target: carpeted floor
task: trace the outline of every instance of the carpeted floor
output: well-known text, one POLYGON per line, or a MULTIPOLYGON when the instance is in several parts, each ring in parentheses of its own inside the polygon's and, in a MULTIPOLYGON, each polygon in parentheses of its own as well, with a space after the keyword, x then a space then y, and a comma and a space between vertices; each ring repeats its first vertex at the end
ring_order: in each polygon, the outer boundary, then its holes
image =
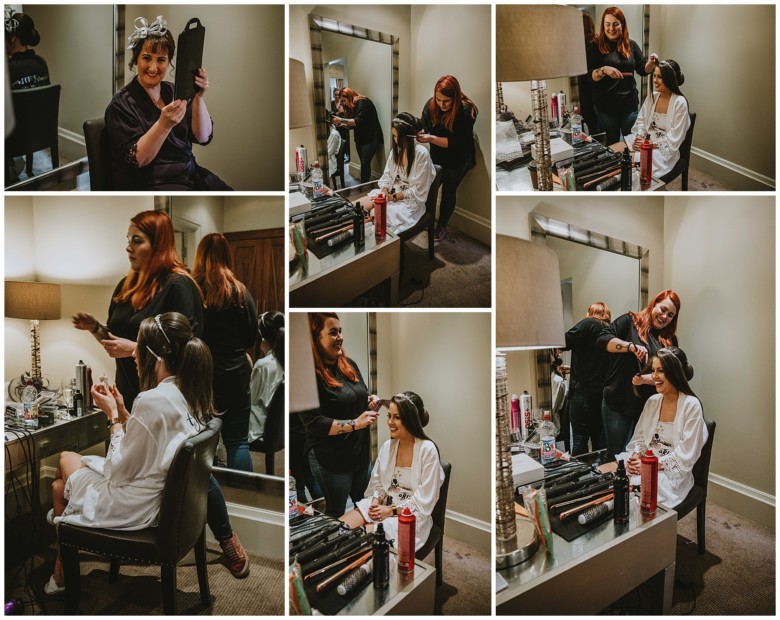
MULTIPOLYGON (((187 615, 284 615, 285 577, 283 561, 250 554, 250 575, 243 579, 235 579, 221 562, 221 552, 217 545, 209 547, 207 556, 209 581, 213 602, 211 608, 204 608, 200 602, 194 558, 192 553, 181 562, 177 570, 177 613, 187 615)), ((84 615, 163 615, 159 567, 140 564, 122 564, 118 581, 111 585, 108 581, 109 560, 82 553, 81 566, 81 594, 80 611, 84 615)), ((61 596, 47 597, 43 592, 43 586, 51 574, 54 560, 54 545, 43 556, 37 555, 25 583, 24 573, 20 573, 13 584, 6 583, 6 598, 17 597, 28 602, 26 613, 63 615, 64 604, 61 596)))
MULTIPOLYGON (((437 587, 435 609, 436 615, 491 615, 491 577, 492 573, 490 556, 475 548, 445 536, 443 551, 443 584, 437 587)), ((434 551, 422 561, 435 566, 434 551)))
MULTIPOLYGON (((730 191, 733 189, 726 185, 721 181, 713 177, 693 168, 689 168, 688 191, 730 191)), ((680 176, 667 185, 665 191, 682 191, 682 176, 680 176)))

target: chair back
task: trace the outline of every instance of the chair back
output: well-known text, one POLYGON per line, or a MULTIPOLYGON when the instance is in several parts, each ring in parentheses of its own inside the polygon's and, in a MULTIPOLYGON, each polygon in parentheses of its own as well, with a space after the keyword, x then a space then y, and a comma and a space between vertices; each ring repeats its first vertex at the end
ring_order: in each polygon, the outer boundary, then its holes
POLYGON ((61 85, 55 84, 46 86, 11 91, 15 121, 14 130, 5 142, 5 157, 11 157, 32 153, 58 144, 58 119, 61 85))
POLYGON ((103 117, 85 121, 83 127, 88 159, 90 182, 91 191, 104 191, 113 190, 111 155, 108 135, 103 117))
POLYGON ((696 121, 696 113, 689 111, 690 125, 688 129, 684 140, 680 147, 680 157, 689 163, 692 145, 692 141, 695 123, 696 121))
POLYGON ((435 164, 434 165, 436 172, 434 179, 430 187, 425 207, 427 213, 435 217, 438 195, 442 177, 442 166, 435 164))
POLYGON ((715 421, 707 420, 705 417, 704 421, 708 432, 708 438, 703 447, 699 458, 695 464, 692 471, 695 485, 703 489, 706 497, 712 449, 716 425, 715 421))
POLYGON ((284 424, 285 416, 285 383, 283 380, 277 387, 272 397, 267 409, 267 416, 262 441, 257 442, 257 449, 266 454, 272 454, 284 448, 285 438, 285 428, 284 424))
POLYGON ((201 432, 185 441, 178 447, 171 464, 163 491, 157 531, 157 545, 161 563, 173 565, 194 546, 201 534, 206 520, 207 499, 210 477, 222 422, 216 418, 212 418, 201 432))
POLYGON ((439 461, 444 473, 445 478, 439 491, 439 498, 432 512, 432 523, 440 527, 443 537, 446 513, 446 508, 451 471, 452 467, 450 462, 439 461))

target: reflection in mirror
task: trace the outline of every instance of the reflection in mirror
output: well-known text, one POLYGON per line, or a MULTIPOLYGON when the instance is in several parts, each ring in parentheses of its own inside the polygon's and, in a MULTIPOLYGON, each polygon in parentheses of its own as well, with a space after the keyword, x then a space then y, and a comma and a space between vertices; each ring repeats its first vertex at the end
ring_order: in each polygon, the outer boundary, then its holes
MULTIPOLYGON (((534 213, 529 213, 532 240, 550 247, 558 256, 561 275, 561 287, 564 310, 564 328, 568 329, 585 317, 588 307, 596 301, 603 301, 611 308, 613 318, 629 310, 638 311, 648 303, 648 281, 649 251, 639 246, 534 213)), ((528 353, 535 358, 538 407, 546 407, 551 402, 550 381, 550 357, 547 349, 528 353)))
MULTIPOLYGON (((367 96, 375 104, 384 132, 398 111, 398 83, 399 50, 398 37, 315 15, 309 15, 309 25, 314 81, 316 135, 317 139, 317 158, 328 179, 330 172, 322 162, 327 162, 327 142, 329 127, 324 121, 332 98, 332 87, 336 85, 339 78, 334 77, 332 82, 325 70, 330 61, 346 58, 344 65, 348 71, 343 85, 352 87, 358 92, 367 96)), ((374 169, 379 177, 384 165, 384 151, 381 158, 374 158, 374 169)), ((351 154, 357 153, 352 143, 351 154)), ((356 156, 353 161, 360 163, 356 156)))

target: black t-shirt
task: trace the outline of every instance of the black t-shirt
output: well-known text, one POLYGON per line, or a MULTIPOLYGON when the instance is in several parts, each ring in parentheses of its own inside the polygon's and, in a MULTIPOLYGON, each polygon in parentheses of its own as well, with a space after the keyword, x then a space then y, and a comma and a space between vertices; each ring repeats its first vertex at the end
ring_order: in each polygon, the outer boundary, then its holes
POLYGON ((475 148, 473 134, 473 128, 475 120, 472 116, 473 107, 464 101, 456 114, 451 132, 441 123, 434 124, 430 111, 431 98, 423 108, 421 117, 425 132, 440 137, 446 137, 448 141, 448 148, 443 148, 430 143, 430 152, 433 163, 440 165, 444 168, 462 168, 468 164, 475 165, 475 148))
POLYGON ((602 54, 599 49, 597 40, 587 46, 587 64, 589 73, 603 66, 612 66, 624 73, 631 73, 630 76, 617 79, 606 76, 600 80, 592 82, 593 101, 597 105, 619 104, 632 97, 635 105, 638 109, 638 93, 634 76, 634 72, 641 76, 646 76, 645 66, 647 62, 638 44, 630 39, 630 48, 631 52, 628 58, 623 57, 617 50, 617 46, 613 42, 608 42, 610 50, 607 54, 602 54))
POLYGON ((572 350, 571 363, 571 376, 572 388, 576 386, 584 390, 589 396, 599 397, 603 394, 605 380, 609 363, 609 356, 605 347, 599 343, 598 339, 608 323, 591 317, 582 320, 572 327, 565 335, 566 350, 572 350))
MULTIPOLYGON (((605 381, 604 398, 611 409, 621 412, 626 417, 638 419, 648 398, 656 393, 654 386, 642 385, 637 387, 640 396, 635 395, 632 383, 632 377, 641 371, 644 366, 636 357, 633 352, 623 352, 619 353, 609 353, 609 365, 605 381)), ((666 345, 659 341, 657 332, 651 329, 648 335, 648 341, 644 342, 639 336, 630 313, 622 315, 606 326, 599 337, 598 342, 605 350, 609 341, 614 337, 646 347, 648 351, 648 358, 666 345)), ((673 345, 677 346, 677 338, 673 337, 673 345)))
POLYGON ((30 49, 12 54, 8 61, 8 70, 11 89, 15 90, 31 88, 50 85, 50 79, 49 72, 46 61, 42 57, 37 55, 34 50, 30 49))
POLYGON ((320 408, 300 413, 300 415, 306 430, 305 454, 313 449, 320 466, 331 471, 342 472, 357 471, 368 467, 370 460, 370 429, 366 428, 332 436, 328 435, 334 420, 348 420, 357 418, 368 409, 368 391, 356 363, 350 359, 350 363, 357 373, 358 380, 355 384, 342 375, 337 366, 329 367, 337 381, 343 383, 342 387, 328 387, 318 376, 317 381, 320 408))
POLYGON ((355 121, 354 134, 355 143, 357 147, 376 141, 383 144, 383 133, 381 125, 379 122, 377 111, 372 101, 367 98, 357 100, 351 118, 355 121))
POLYGON ((212 355, 215 373, 227 373, 239 370, 248 370, 249 366, 246 357, 246 350, 255 345, 258 336, 257 327, 258 321, 256 307, 251 295, 247 292, 244 298, 244 306, 240 306, 235 296, 229 306, 221 309, 204 308, 204 320, 203 339, 209 347, 212 355))
MULTIPOLYGON (((121 289, 124 282, 124 277, 113 292, 108 314, 107 327, 111 334, 137 342, 141 322, 146 318, 167 312, 179 312, 188 318, 195 335, 200 337, 203 330, 203 306, 199 291, 191 279, 181 274, 171 274, 158 292, 145 307, 137 311, 133 309, 131 302, 117 303, 112 300, 121 289)), ((127 410, 131 411, 133 402, 140 390, 138 376, 134 358, 116 358, 116 385, 124 400, 127 410)))

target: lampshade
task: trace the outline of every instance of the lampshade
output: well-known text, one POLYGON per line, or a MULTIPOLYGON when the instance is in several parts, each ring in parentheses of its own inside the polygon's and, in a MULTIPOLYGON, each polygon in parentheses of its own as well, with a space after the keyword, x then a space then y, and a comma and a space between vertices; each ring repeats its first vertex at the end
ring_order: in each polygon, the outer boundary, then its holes
POLYGON ((560 273, 557 255, 545 246, 522 239, 503 235, 496 235, 496 348, 505 350, 518 349, 557 348, 565 346, 562 300, 560 282, 560 273))
POLYGON ((312 124, 312 118, 304 64, 298 60, 289 58, 289 128, 293 129, 308 126, 312 124))
POLYGON ((496 81, 503 82, 537 80, 580 75, 587 72, 584 34, 581 12, 574 7, 553 5, 500 5, 496 5, 496 81))
POLYGON ((316 382, 314 361, 312 353, 307 314, 291 312, 289 316, 290 332, 290 363, 287 370, 289 385, 289 409, 290 413, 313 409, 319 407, 319 399, 316 382))
POLYGON ((5 317, 35 320, 61 319, 61 288, 59 284, 34 282, 5 281, 5 317))

